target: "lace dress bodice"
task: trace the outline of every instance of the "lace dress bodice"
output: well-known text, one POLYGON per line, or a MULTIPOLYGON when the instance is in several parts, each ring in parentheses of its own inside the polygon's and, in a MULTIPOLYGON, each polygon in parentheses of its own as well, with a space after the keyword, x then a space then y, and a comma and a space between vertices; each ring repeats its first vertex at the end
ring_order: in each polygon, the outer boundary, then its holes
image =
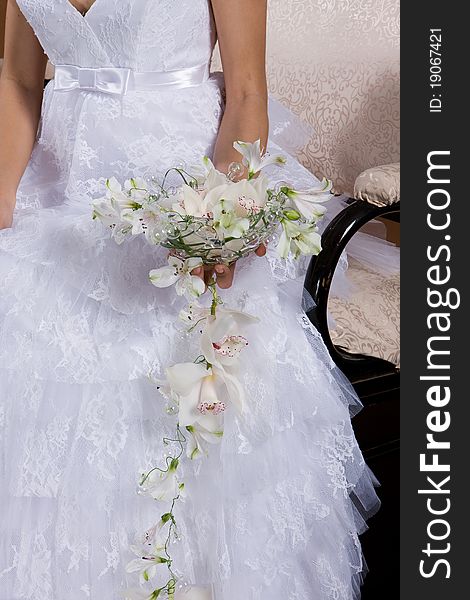
POLYGON ((33 28, 42 46, 53 64, 70 64, 85 67, 111 66, 132 68, 138 71, 169 71, 210 62, 215 36, 209 0, 96 0, 84 17, 68 0, 18 0, 18 4, 33 28))
MULTIPOLYGON (((32 159, 18 190, 19 206, 54 206, 65 202, 83 205, 85 201, 100 194, 107 177, 156 176, 184 160, 192 162, 211 152, 222 114, 222 103, 219 77, 211 77, 201 85, 185 89, 131 90, 124 94, 109 94, 83 89, 60 91, 54 89, 54 81, 47 85, 44 96, 41 123, 32 159), (48 191, 44 196, 38 188, 38 180, 47 181, 48 191)), ((146 74, 158 74, 209 65, 215 41, 215 31, 210 0, 96 0, 84 17, 68 0, 18 0, 18 5, 31 25, 50 61, 56 66, 65 65, 93 69, 108 67, 132 70, 145 79, 146 74)))

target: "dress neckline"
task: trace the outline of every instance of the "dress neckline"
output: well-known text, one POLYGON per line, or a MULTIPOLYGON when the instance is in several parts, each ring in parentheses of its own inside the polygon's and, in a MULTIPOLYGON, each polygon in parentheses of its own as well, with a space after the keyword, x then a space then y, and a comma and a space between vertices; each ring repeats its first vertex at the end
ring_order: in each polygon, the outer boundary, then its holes
POLYGON ((86 10, 82 12, 78 7, 73 4, 72 0, 65 0, 71 7, 74 11, 84 19, 86 19, 92 9, 97 2, 99 0, 94 0, 90 5, 87 10, 86 10))

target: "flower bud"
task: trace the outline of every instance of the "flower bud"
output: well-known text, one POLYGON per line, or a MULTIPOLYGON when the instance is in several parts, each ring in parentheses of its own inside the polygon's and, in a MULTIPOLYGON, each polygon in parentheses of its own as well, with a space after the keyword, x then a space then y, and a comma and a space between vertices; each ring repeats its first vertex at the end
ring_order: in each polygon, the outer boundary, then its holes
POLYGON ((297 210, 293 209, 287 209, 283 211, 284 216, 290 221, 296 221, 300 219, 301 217, 300 213, 297 210))

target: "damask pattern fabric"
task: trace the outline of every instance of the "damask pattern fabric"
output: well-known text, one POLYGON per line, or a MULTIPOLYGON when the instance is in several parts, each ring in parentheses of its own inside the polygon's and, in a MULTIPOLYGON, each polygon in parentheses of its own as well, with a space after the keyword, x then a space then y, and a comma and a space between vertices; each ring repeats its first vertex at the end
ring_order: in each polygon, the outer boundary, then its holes
MULTIPOLYGON (((51 83, 45 91, 39 137, 20 187, 13 229, 0 232, 0 366, 0 425, 1 485, 0 600, 117 600, 129 585, 124 566, 132 557, 128 547, 161 517, 162 508, 136 495, 136 481, 164 452, 162 439, 170 431, 163 400, 153 383, 168 365, 194 355, 191 343, 174 321, 183 304, 167 290, 157 290, 148 284, 148 271, 166 261, 165 253, 137 240, 118 247, 100 224, 91 220, 91 200, 102 194, 106 177, 160 176, 168 167, 183 163, 189 167, 205 154, 211 155, 223 110, 220 78, 214 77, 197 88, 151 92, 131 91, 122 98, 85 90, 55 91, 51 83)), ((351 600, 358 597, 364 566, 358 535, 365 527, 364 519, 378 507, 373 481, 355 440, 348 412, 360 408, 353 390, 335 368, 318 334, 301 310, 303 264, 283 263, 271 251, 265 259, 249 258, 239 264, 236 286, 224 295, 227 305, 258 315, 260 320, 244 359, 244 383, 252 413, 227 418, 223 442, 207 461, 185 465, 184 480, 189 493, 177 514, 182 540, 174 548, 175 567, 191 585, 212 585, 214 600, 310 600, 351 600)), ((210 62, 215 35, 209 0, 97 0, 84 19, 66 0, 17 0, 52 63, 87 67, 120 66, 147 72, 187 68, 210 62)), ((292 158, 280 176, 303 190, 313 182, 312 176, 292 158)))
POLYGON ((313 132, 299 155, 301 162, 314 173, 332 178, 336 191, 352 195, 355 178, 367 168, 397 161, 399 154, 399 0, 322 0, 315 2, 308 0, 270 0, 269 5, 268 71, 271 93, 312 127, 313 132))
POLYGON ((359 353, 384 359, 398 366, 400 365, 400 285, 399 274, 387 275, 379 274, 368 269, 361 263, 351 260, 349 264, 348 279, 351 285, 349 298, 330 297, 329 308, 332 318, 333 325, 330 332, 334 344, 342 347, 353 353, 359 353))

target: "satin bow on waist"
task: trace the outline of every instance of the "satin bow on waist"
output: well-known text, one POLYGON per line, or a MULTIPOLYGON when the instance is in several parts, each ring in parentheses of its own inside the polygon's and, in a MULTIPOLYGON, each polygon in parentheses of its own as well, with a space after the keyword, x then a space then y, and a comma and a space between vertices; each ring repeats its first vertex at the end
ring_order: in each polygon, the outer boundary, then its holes
POLYGON ((206 64, 186 69, 162 72, 136 72, 129 68, 111 67, 85 68, 72 65, 55 65, 54 91, 68 91, 76 89, 98 92, 115 95, 123 95, 130 91, 154 91, 166 89, 178 89, 196 86, 200 85, 209 79, 209 66, 206 64))

